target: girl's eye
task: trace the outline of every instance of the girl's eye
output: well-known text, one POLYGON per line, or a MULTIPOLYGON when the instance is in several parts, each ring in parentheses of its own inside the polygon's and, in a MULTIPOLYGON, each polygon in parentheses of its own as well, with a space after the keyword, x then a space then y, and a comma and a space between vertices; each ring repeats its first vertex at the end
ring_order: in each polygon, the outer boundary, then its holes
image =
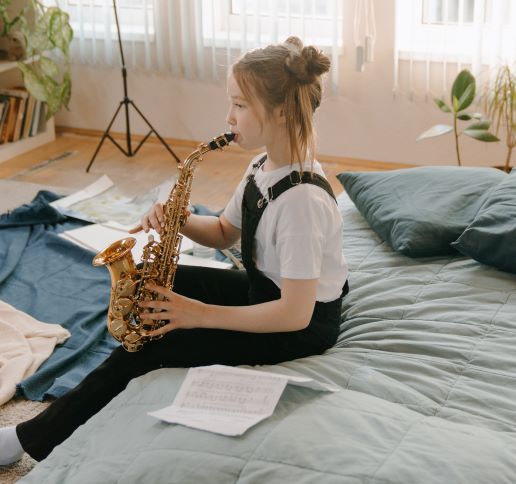
POLYGON ((234 106, 238 108, 243 108, 244 106, 244 105, 236 103, 234 103, 234 106))

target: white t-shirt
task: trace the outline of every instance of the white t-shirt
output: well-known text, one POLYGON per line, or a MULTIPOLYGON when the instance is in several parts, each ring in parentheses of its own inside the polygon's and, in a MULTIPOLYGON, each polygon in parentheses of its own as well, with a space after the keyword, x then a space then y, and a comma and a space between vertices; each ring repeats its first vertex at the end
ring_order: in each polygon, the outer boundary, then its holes
MULTIPOLYGON (((323 302, 332 301, 339 297, 348 275, 347 263, 342 253, 342 219, 335 201, 324 189, 309 183, 304 183, 290 188, 268 204, 262 215, 256 231, 253 247, 253 257, 257 268, 281 289, 281 279, 318 279, 316 300, 323 302)), ((262 158, 263 153, 252 160, 243 178, 225 209, 223 214, 228 221, 237 228, 242 229, 242 201, 247 176, 252 170, 252 164, 262 158)), ((272 186, 296 168, 289 165, 270 171, 263 171, 263 165, 256 171, 255 180, 261 194, 268 194, 268 187, 272 186)), ((313 167, 313 172, 325 177, 320 163, 315 161, 313 167)), ((304 169, 311 170, 308 162, 304 169)))

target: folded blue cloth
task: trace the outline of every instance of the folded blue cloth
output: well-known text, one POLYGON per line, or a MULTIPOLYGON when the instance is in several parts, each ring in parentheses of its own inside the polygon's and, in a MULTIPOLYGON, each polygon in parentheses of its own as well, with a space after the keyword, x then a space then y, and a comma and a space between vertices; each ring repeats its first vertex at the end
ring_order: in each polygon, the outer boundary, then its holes
POLYGON ((107 311, 110 293, 110 279, 107 269, 92 267, 93 253, 75 245, 59 236, 60 232, 86 225, 85 222, 65 217, 48 204, 60 196, 41 190, 30 204, 24 205, 7 214, 0 216, 0 299, 44 322, 60 324, 71 332, 71 337, 63 344, 58 346, 53 353, 32 376, 21 382, 18 387, 18 394, 32 400, 43 400, 46 396, 59 397, 78 384, 89 372, 100 364, 118 344, 106 330, 107 311))
POLYGON ((56 209, 49 204, 62 197, 52 192, 43 190, 39 192, 30 204, 25 204, 15 209, 4 214, 0 215, 0 228, 4 228, 22 226, 30 226, 36 224, 52 224, 61 223, 66 221, 66 216, 62 214, 56 209))

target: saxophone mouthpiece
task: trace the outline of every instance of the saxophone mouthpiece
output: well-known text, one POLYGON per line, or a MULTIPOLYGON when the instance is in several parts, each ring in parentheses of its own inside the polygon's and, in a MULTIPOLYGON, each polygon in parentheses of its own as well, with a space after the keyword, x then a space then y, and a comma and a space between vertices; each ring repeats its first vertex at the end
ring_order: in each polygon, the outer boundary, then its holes
POLYGON ((213 139, 209 144, 210 149, 213 150, 218 149, 222 149, 228 145, 235 138, 235 134, 231 132, 227 132, 213 139))

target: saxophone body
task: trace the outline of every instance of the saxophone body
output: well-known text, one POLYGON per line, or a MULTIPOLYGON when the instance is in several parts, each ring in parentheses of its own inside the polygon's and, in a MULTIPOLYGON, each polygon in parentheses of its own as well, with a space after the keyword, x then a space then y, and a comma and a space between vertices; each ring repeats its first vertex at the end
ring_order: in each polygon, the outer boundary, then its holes
POLYGON ((137 266, 134 261, 131 250, 137 241, 133 237, 127 237, 115 242, 96 255, 93 260, 93 266, 106 266, 111 276, 111 287, 107 326, 109 332, 128 352, 140 351, 145 343, 160 337, 150 337, 147 333, 165 325, 167 321, 139 318, 144 309, 140 307, 140 302, 162 298, 144 288, 149 281, 172 290, 179 257, 182 237, 178 231, 186 223, 194 169, 205 153, 217 149, 222 149, 234 139, 234 133, 226 133, 214 138, 210 143, 203 143, 179 165, 179 176, 164 206, 164 222, 158 243, 151 234, 144 248, 141 263, 137 266))

